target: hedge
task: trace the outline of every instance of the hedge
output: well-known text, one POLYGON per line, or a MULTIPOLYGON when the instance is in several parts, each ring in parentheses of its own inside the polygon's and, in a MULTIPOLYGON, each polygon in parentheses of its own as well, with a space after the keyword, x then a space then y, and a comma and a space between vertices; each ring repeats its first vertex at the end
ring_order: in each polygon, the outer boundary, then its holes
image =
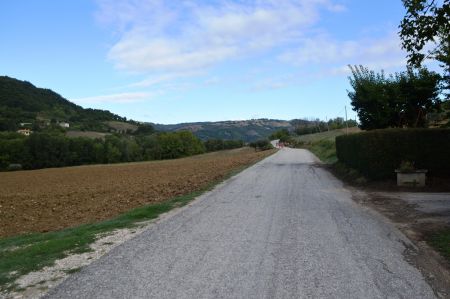
POLYGON ((356 169, 369 178, 374 179, 382 179, 389 178, 394 176, 394 170, 399 167, 401 161, 412 161, 417 169, 427 169, 430 175, 450 175, 450 129, 386 129, 384 130, 376 130, 349 135, 345 135, 336 137, 336 148, 338 160, 350 167, 356 169))

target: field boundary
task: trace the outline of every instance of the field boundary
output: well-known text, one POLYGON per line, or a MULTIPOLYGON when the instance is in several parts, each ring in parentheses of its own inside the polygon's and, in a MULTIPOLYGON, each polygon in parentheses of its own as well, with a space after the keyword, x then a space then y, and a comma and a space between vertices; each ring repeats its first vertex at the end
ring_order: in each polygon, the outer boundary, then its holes
MULTIPOLYGON (((239 167, 230 171, 220 179, 213 180, 207 185, 199 190, 160 202, 142 206, 131 210, 111 219, 95 223, 76 226, 53 232, 27 234, 0 239, 0 295, 27 291, 16 283, 20 277, 54 265, 56 261, 63 259, 71 255, 92 252, 91 245, 101 238, 121 229, 127 229, 138 230, 154 223, 176 214, 179 208, 186 206, 205 193, 212 190, 225 181, 235 176, 246 169, 258 163, 276 152, 272 153, 244 166, 239 167)), ((29 286, 45 293, 45 280, 36 285, 29 286)), ((67 275, 76 271, 80 268, 73 265, 71 269, 66 269, 67 275)))

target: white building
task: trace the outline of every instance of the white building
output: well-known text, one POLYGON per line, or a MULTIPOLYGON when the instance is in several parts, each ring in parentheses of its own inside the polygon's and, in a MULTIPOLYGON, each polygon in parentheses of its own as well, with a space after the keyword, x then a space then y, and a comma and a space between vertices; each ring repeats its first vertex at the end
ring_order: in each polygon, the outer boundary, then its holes
POLYGON ((27 136, 29 136, 32 132, 32 130, 28 129, 21 129, 17 130, 17 133, 27 136))

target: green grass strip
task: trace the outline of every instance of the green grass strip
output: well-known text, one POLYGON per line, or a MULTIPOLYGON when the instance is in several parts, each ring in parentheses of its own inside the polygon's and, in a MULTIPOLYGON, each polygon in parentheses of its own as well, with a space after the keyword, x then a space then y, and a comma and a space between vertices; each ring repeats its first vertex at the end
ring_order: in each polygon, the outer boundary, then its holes
POLYGON ((438 233, 434 234, 427 240, 429 244, 433 247, 445 257, 450 261, 450 229, 446 229, 446 230, 439 231, 438 233))
POLYGON ((324 139, 319 141, 313 142, 305 147, 308 149, 316 155, 319 159, 325 163, 330 164, 337 162, 336 149, 335 141, 333 140, 324 139))

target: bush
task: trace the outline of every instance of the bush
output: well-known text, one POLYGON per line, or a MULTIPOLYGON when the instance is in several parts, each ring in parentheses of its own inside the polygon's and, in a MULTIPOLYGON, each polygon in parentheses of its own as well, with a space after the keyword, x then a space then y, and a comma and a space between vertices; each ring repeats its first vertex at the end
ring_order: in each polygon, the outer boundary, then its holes
POLYGON ((205 152, 205 148, 201 140, 197 138, 194 134, 189 131, 180 131, 176 132, 167 132, 158 134, 157 139, 159 153, 158 151, 157 156, 160 159, 172 159, 190 156, 193 155, 200 154, 205 152))
POLYGON ((281 129, 271 134, 269 137, 270 140, 275 140, 277 139, 281 141, 282 139, 285 140, 289 138, 290 134, 288 130, 286 129, 281 129))
POLYGON ((244 146, 244 142, 241 140, 231 140, 213 139, 209 139, 203 143, 207 152, 211 152, 216 151, 231 149, 240 148, 244 146))
POLYGON ((402 161, 409 161, 414 162, 415 167, 419 169, 428 169, 430 175, 450 175, 450 129, 387 129, 385 130, 377 130, 349 135, 344 135, 336 137, 336 147, 338 160, 350 167, 356 169, 366 176, 372 179, 380 179, 389 178, 394 176, 394 170, 399 167, 402 161))
POLYGON ((256 150, 254 151, 261 150, 268 150, 273 148, 272 144, 268 141, 270 140, 258 140, 256 141, 251 143, 248 145, 256 150))

